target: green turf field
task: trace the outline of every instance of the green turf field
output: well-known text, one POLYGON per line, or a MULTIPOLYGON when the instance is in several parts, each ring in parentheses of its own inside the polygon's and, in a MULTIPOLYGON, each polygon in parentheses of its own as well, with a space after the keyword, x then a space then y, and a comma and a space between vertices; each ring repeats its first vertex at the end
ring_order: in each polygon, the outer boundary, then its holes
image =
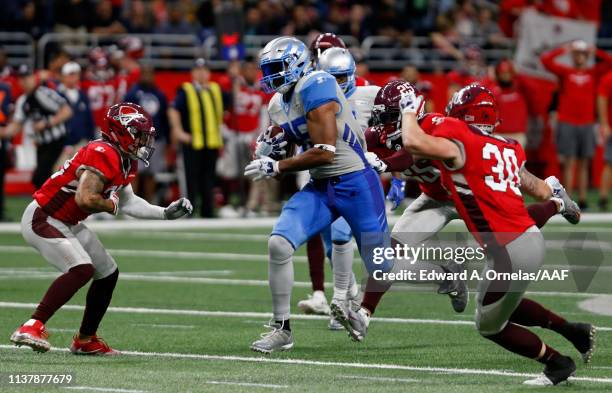
MULTIPOLYGON (((15 233, 0 233, 0 373, 6 381, 6 373, 73 373, 76 381, 69 387, 14 387, 7 384, 0 385, 0 392, 83 391, 134 392, 248 392, 271 391, 346 392, 508 392, 541 390, 520 385, 524 379, 541 372, 541 365, 506 352, 478 335, 471 322, 473 315, 473 297, 465 314, 454 314, 446 297, 423 291, 393 291, 384 297, 364 343, 352 343, 344 332, 330 332, 324 318, 300 318, 292 321, 296 344, 292 351, 264 356, 248 351, 249 344, 263 332, 270 306, 267 278, 265 228, 248 229, 246 220, 243 228, 238 229, 140 230, 99 232, 101 240, 116 257, 122 273, 112 304, 98 333, 112 346, 125 352, 124 356, 112 358, 85 358, 66 353, 71 337, 79 326, 85 291, 81 292, 48 323, 53 351, 39 355, 28 349, 14 349, 8 340, 10 333, 26 320, 56 273, 15 233)), ((543 293, 531 296, 573 320, 590 321, 601 327, 592 366, 578 365, 577 378, 567 386, 552 388, 565 392, 612 392, 612 316, 597 315, 582 308, 581 304, 595 296, 558 289, 559 294, 543 293)), ((295 262, 296 286, 292 300, 293 306, 310 291, 304 253, 301 249, 295 262)), ((570 344, 551 332, 538 329, 538 333, 549 343, 578 361, 579 355, 570 344)), ((582 227, 603 233, 612 231, 612 225, 599 223, 582 227)), ((601 271, 600 293, 612 280, 610 270, 601 271)), ((550 231, 563 231, 572 229, 562 225, 550 225, 550 231)), ((550 263, 558 263, 553 250, 550 263)), ((332 280, 328 269, 326 279, 332 280)))

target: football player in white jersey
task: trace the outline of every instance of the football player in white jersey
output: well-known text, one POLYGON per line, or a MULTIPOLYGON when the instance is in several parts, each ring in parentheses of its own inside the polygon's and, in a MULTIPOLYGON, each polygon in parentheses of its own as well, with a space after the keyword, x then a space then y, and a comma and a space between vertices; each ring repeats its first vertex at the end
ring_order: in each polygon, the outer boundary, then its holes
MULTIPOLYGON (((319 233, 339 217, 345 217, 354 234, 368 272, 390 270, 394 260, 386 260, 375 264, 372 253, 375 248, 387 246, 385 239, 388 230, 382 189, 378 176, 365 159, 365 141, 363 132, 353 114, 350 105, 333 76, 323 71, 316 71, 311 65, 309 52, 304 43, 292 37, 279 37, 268 43, 260 53, 261 83, 264 90, 277 92, 270 101, 268 110, 272 123, 281 127, 287 140, 302 146, 304 152, 293 157, 278 160, 265 156, 255 159, 245 169, 245 175, 258 179, 275 176, 282 173, 309 170, 311 181, 290 199, 285 205, 269 239, 269 279, 273 303, 273 319, 270 324, 271 331, 250 345, 252 350, 266 353, 293 348, 293 339, 290 323, 290 297, 293 284, 293 255, 296 249, 312 236, 319 233)), ((339 321, 348 325, 348 306, 345 293, 337 293, 330 306, 339 321)), ((335 268, 335 279, 343 281, 339 287, 348 287, 352 271, 340 272, 335 268)))

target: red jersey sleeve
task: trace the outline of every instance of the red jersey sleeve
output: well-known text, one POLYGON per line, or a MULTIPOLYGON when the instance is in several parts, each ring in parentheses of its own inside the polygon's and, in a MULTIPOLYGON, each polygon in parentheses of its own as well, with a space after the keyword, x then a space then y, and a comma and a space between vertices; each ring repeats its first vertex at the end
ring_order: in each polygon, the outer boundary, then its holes
POLYGON ((466 124, 459 120, 454 118, 448 117, 439 117, 435 119, 432 118, 432 123, 429 129, 429 134, 436 137, 441 137, 449 139, 454 139, 463 142, 466 138, 466 131, 465 133, 466 124))
POLYGON ((553 73, 558 76, 562 76, 572 71, 571 67, 561 64, 556 61, 556 58, 566 52, 566 48, 561 47, 560 48, 554 49, 545 53, 540 56, 541 63, 547 70, 553 73))
POLYGON ((612 89, 612 72, 609 72, 602 78, 598 86, 597 95, 601 97, 608 98, 612 89))
POLYGON ((110 146, 103 143, 90 143, 85 150, 81 163, 81 164, 77 170, 80 171, 85 169, 90 170, 98 174, 104 178, 105 182, 109 182, 113 180, 119 172, 121 174, 121 164, 120 159, 116 151, 110 146))

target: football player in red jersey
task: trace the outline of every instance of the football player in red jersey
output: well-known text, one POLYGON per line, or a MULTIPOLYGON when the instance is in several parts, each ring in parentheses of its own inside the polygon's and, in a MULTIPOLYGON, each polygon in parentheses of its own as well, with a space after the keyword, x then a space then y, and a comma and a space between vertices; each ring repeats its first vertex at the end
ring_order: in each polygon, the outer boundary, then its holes
MULTIPOLYGON (((518 142, 492 134, 499 123, 497 104, 494 95, 483 86, 471 85, 456 92, 447 106, 446 117, 437 118, 430 134, 425 133, 418 123, 417 114, 423 100, 410 91, 403 94, 400 103, 402 111, 402 137, 404 148, 412 154, 443 162, 439 166, 444 187, 451 192, 457 211, 475 238, 487 251, 488 259, 480 277, 490 277, 491 272, 537 272, 542 265, 545 253, 544 238, 525 208, 522 192, 541 200, 551 197, 551 188, 543 181, 534 176, 525 169, 525 153, 518 142)), ((564 356, 545 343, 526 327, 537 326, 555 331, 571 342, 581 354, 585 363, 590 361, 594 347, 595 328, 589 324, 569 322, 536 302, 523 297, 530 281, 524 280, 511 281, 493 278, 480 281, 477 294, 476 327, 481 335, 512 352, 539 361, 545 365, 543 375, 524 382, 531 385, 555 385, 568 379, 577 369, 571 357, 564 356)))
MULTIPOLYGON (((417 180, 422 194, 408 206, 393 228, 391 236, 394 241, 408 245, 419 245, 441 230, 452 220, 460 218, 453 204, 450 194, 442 184, 440 162, 427 159, 415 159, 410 153, 403 149, 401 137, 401 115, 399 102, 403 93, 413 91, 423 101, 417 116, 420 127, 427 133, 431 133, 437 123, 444 115, 437 113, 424 113, 425 98, 412 84, 401 80, 395 80, 386 84, 377 95, 373 112, 374 125, 365 131, 368 150, 366 156, 371 166, 379 172, 401 172, 404 176, 417 180)), ((571 223, 576 224, 581 216, 577 206, 564 191, 556 178, 551 177, 545 180, 552 189, 557 186, 558 190, 551 199, 544 202, 531 204, 528 208, 528 212, 538 227, 542 227, 554 215, 560 213, 571 223)), ((393 283, 380 281, 370 278, 367 283, 363 299, 354 321, 352 337, 360 342, 366 334, 370 316, 374 313, 382 297, 393 283)), ((467 289, 461 280, 439 281, 438 293, 449 295, 453 309, 457 312, 463 312, 467 304, 467 289)), ((398 264, 397 270, 415 271, 417 278, 420 271, 446 271, 457 272, 460 267, 455 263, 442 266, 420 261, 418 264, 398 264)))
POLYGON ((119 92, 119 81, 114 70, 111 65, 110 61, 110 57, 107 51, 99 47, 92 50, 89 54, 89 66, 86 71, 82 86, 90 101, 91 110, 93 114, 95 124, 98 129, 102 129, 105 125, 105 117, 107 108, 118 102, 119 92))
POLYGON ((121 103, 111 107, 106 113, 106 125, 102 130, 102 138, 91 142, 82 148, 57 172, 34 193, 34 199, 25 210, 21 222, 22 234, 25 240, 62 273, 51 285, 29 320, 11 335, 10 340, 18 346, 25 345, 40 353, 50 350, 45 323, 82 287, 94 278, 87 294, 85 311, 79 332, 74 336, 70 351, 76 354, 113 355, 118 353, 97 336, 96 332, 110 302, 119 273, 116 263, 96 236, 82 221, 92 213, 105 212, 116 215, 120 212, 133 217, 149 219, 176 219, 192 212, 191 202, 184 198, 174 201, 166 208, 152 205, 135 195, 130 184, 136 173, 139 159, 147 166, 152 154, 155 131, 150 115, 141 107, 132 103, 121 103))

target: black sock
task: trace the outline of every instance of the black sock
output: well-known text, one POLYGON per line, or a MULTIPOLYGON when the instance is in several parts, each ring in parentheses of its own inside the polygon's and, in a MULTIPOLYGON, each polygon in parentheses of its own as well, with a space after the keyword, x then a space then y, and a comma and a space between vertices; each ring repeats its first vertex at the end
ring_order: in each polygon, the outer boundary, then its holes
POLYGON ((290 322, 290 320, 288 319, 286 320, 276 320, 275 323, 280 326, 284 330, 291 331, 290 322))

